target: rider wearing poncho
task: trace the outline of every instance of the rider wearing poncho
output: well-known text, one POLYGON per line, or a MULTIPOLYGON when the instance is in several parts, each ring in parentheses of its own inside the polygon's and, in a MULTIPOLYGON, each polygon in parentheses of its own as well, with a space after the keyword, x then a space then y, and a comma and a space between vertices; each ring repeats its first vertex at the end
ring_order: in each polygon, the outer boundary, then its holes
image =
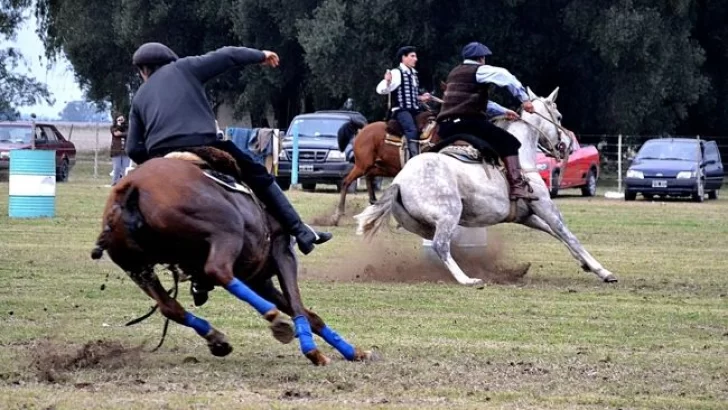
POLYGON ((503 159, 510 188, 510 199, 536 200, 522 174, 518 154, 520 143, 512 134, 490 122, 488 116, 500 113, 511 117, 513 114, 489 100, 489 84, 507 88, 511 94, 522 102, 522 108, 528 112, 533 112, 533 107, 527 92, 518 79, 505 69, 485 64, 485 57, 492 54, 488 47, 478 42, 474 42, 465 46, 462 51, 463 63, 457 66, 449 73, 441 110, 437 118, 440 127, 438 133, 441 139, 445 140, 459 134, 469 134, 486 141, 503 159))
POLYGON ((274 176, 268 173, 265 167, 259 164, 228 140, 224 141, 218 139, 215 117, 205 93, 204 83, 229 70, 256 63, 276 67, 279 60, 275 53, 242 47, 224 47, 203 55, 180 58, 168 47, 159 43, 146 43, 137 49, 133 56, 133 64, 137 67, 144 82, 134 96, 129 117, 129 129, 126 149, 130 158, 138 164, 155 157, 161 157, 171 152, 194 147, 210 146, 227 152, 235 159, 242 173, 242 179, 265 205, 268 211, 288 233, 296 238, 299 249, 305 254, 310 253, 317 244, 321 244, 333 238, 330 233, 315 231, 303 222, 277 184, 274 176))

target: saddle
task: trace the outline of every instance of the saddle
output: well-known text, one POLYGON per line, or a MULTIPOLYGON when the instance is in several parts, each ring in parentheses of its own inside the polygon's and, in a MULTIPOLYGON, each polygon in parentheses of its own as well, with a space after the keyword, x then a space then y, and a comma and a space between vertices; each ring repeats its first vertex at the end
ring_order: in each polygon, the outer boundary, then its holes
POLYGON ((452 157, 467 163, 481 163, 491 165, 495 167, 500 167, 500 157, 497 152, 488 142, 469 134, 457 134, 443 140, 431 147, 430 152, 438 152, 452 157))
POLYGON ((178 159, 188 161, 198 166, 206 176, 226 189, 248 195, 254 197, 252 190, 242 181, 242 173, 235 160, 230 154, 222 150, 211 147, 191 147, 178 150, 165 155, 164 158, 178 159))
MULTIPOLYGON (((399 122, 395 119, 390 119, 386 124, 386 133, 385 142, 391 145, 401 145, 406 138, 403 130, 399 122)), ((436 123, 434 120, 429 122, 420 132, 419 137, 419 141, 421 145, 428 143, 434 133, 436 123)))

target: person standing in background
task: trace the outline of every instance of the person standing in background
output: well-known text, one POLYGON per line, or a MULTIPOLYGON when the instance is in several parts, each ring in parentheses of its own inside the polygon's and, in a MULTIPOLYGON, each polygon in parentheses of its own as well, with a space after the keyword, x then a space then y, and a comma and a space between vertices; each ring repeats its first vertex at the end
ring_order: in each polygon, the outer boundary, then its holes
POLYGON ((110 154, 113 166, 112 173, 112 179, 111 186, 114 186, 125 174, 126 170, 130 164, 130 159, 126 153, 125 148, 127 136, 128 126, 123 115, 118 115, 114 123, 111 127, 112 141, 111 140, 110 154))

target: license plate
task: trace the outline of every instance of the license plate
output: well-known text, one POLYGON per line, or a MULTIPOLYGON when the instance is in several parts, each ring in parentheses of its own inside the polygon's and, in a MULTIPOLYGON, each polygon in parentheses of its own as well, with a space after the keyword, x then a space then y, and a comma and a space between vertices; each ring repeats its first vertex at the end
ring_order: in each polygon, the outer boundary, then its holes
POLYGON ((653 180, 652 183, 652 187, 655 188, 666 188, 667 186, 667 181, 665 180, 653 180))
POLYGON ((313 172, 314 170, 314 166, 312 165, 299 165, 299 172, 313 172))

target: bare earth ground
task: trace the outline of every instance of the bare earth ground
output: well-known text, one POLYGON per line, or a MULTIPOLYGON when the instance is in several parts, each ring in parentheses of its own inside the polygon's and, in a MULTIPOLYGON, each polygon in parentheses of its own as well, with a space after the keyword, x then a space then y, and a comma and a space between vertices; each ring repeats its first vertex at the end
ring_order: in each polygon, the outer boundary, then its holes
MULTIPOLYGON (((158 316, 131 328, 122 324, 147 311, 151 302, 109 261, 92 262, 88 255, 99 228, 99 218, 108 189, 106 179, 92 180, 87 163, 74 170, 71 183, 58 185, 57 218, 50 220, 11 220, 7 218, 7 182, 0 183, 0 337, 0 408, 80 409, 281 408, 562 408, 596 409, 639 408, 710 409, 728 408, 728 220, 728 201, 709 201, 703 204, 676 201, 627 203, 602 199, 563 198, 557 201, 571 228, 597 259, 619 276, 620 283, 611 287, 582 272, 562 245, 545 235, 514 225, 491 228, 488 251, 462 264, 471 275, 486 278, 490 284, 481 290, 457 286, 444 269, 425 257, 418 238, 406 233, 385 231, 370 245, 355 236, 352 219, 333 229, 335 241, 300 259, 303 299, 347 339, 363 348, 374 348, 382 357, 372 363, 346 363, 319 339, 318 344, 335 360, 328 368, 313 368, 294 345, 280 345, 271 338, 265 323, 249 308, 218 289, 212 293, 210 303, 194 311, 228 334, 236 350, 224 360, 210 356, 203 341, 190 330, 173 324, 163 349, 150 354, 160 335, 162 319, 158 316)), ((289 194, 307 220, 313 221, 332 210, 339 197, 329 192, 312 194, 295 192, 289 194)), ((351 209, 362 209, 366 195, 350 196, 351 209)), ((184 285, 180 299, 191 308, 191 299, 184 285)))

